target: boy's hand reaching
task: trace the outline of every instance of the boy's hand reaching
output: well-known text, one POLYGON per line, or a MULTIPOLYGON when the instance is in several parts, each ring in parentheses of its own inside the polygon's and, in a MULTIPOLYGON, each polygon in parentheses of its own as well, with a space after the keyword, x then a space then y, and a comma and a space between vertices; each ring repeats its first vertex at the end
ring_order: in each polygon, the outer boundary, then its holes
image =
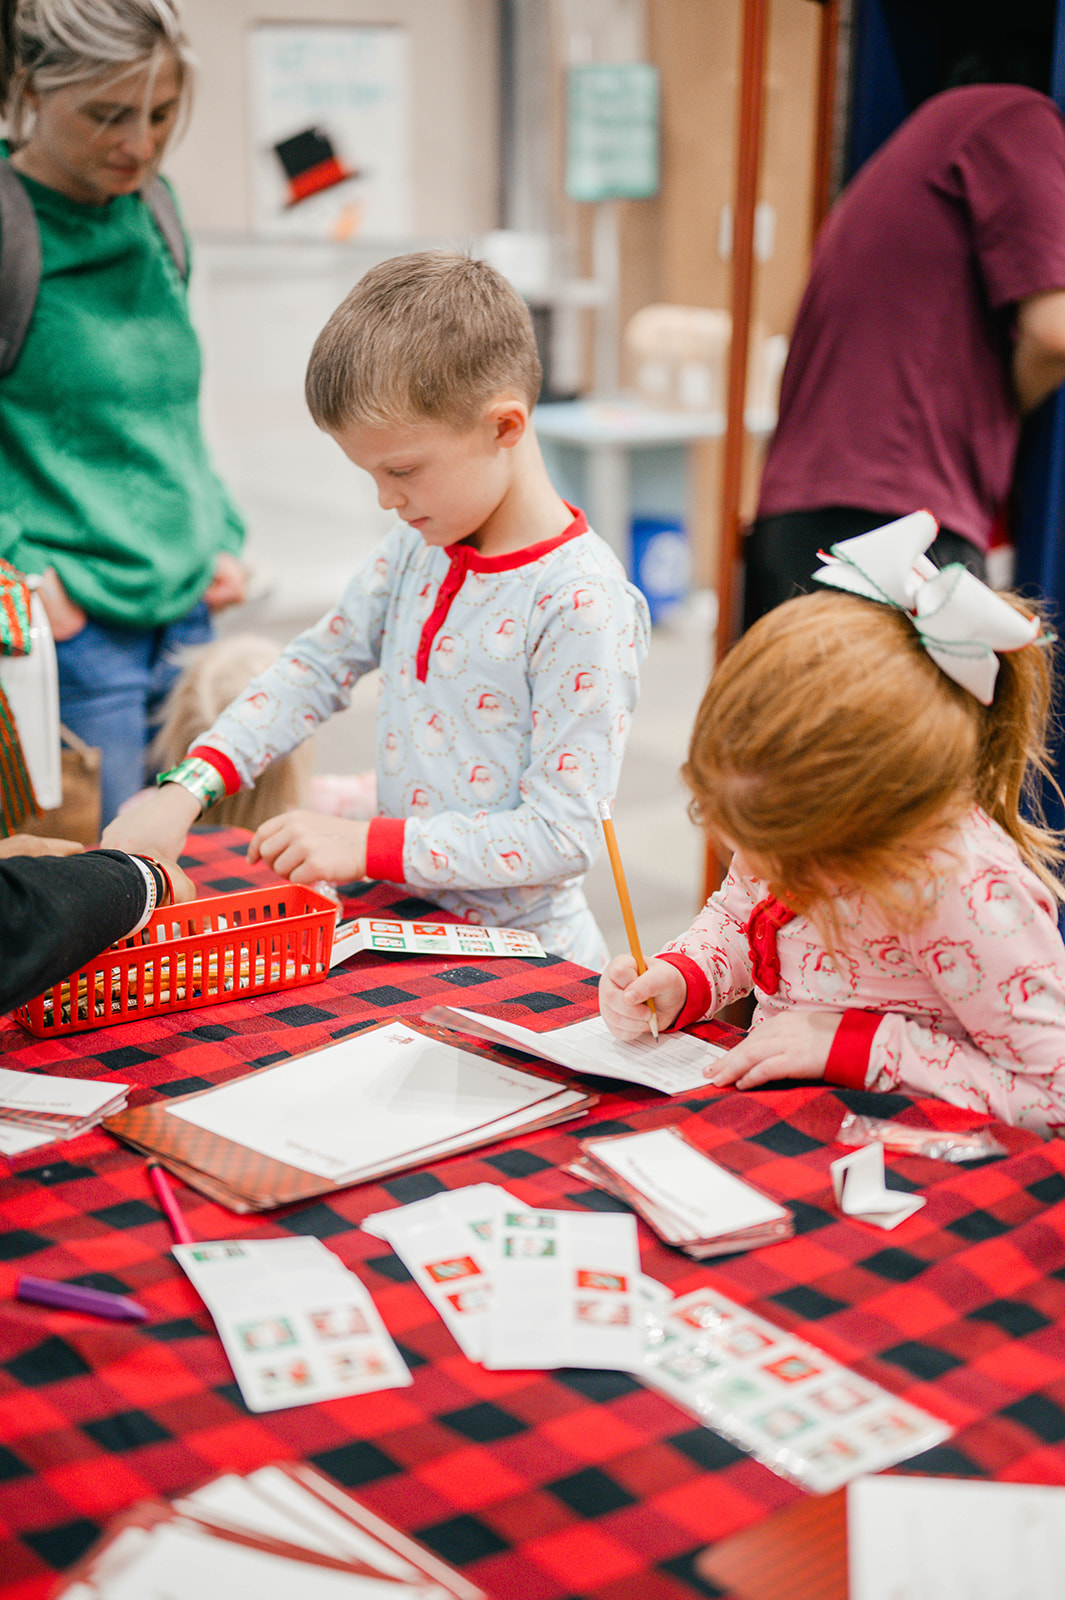
POLYGON ((823 1077, 836 1030, 843 1013, 838 1011, 792 1009, 759 1024, 706 1073, 715 1086, 732 1085, 740 1089, 754 1088, 777 1079, 819 1079, 823 1077))
POLYGON ((262 859, 279 874, 298 884, 310 885, 323 880, 335 884, 344 883, 365 877, 369 823, 296 809, 273 817, 259 827, 249 846, 248 857, 251 862, 262 859))
POLYGON ((616 957, 609 963, 601 977, 598 992, 600 1011, 611 1033, 621 1040, 631 1040, 650 1032, 651 1013, 646 1001, 654 999, 659 1029, 668 1028, 679 1014, 687 997, 687 987, 681 972, 670 963, 652 959, 644 973, 638 976, 635 959, 627 954, 616 957))

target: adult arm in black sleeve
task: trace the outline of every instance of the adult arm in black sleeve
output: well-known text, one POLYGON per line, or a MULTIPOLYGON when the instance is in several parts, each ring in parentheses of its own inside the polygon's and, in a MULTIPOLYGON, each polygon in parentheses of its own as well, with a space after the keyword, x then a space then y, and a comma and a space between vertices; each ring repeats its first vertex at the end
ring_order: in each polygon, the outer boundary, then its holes
POLYGON ((0 1012, 23 1003, 64 978, 132 930, 140 920, 148 902, 148 889, 138 863, 120 851, 97 850, 66 857, 16 857, 0 860, 0 1012))

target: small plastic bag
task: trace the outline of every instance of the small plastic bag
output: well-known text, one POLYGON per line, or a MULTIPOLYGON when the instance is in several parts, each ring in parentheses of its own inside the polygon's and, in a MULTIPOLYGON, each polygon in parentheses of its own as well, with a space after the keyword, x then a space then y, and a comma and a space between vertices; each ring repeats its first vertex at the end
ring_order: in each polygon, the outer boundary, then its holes
POLYGON ((1005 1155, 1006 1149, 988 1127, 966 1130, 954 1130, 913 1127, 893 1121, 848 1112, 843 1119, 836 1137, 838 1143, 855 1146, 878 1142, 895 1153, 919 1155, 932 1159, 961 1163, 1005 1155))

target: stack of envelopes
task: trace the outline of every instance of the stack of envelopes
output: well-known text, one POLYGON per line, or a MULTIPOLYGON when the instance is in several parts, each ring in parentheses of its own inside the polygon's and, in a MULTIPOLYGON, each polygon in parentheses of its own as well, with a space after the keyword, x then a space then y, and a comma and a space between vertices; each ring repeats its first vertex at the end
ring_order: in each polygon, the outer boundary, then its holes
POLYGON ((679 1125, 670 1125, 642 1132, 581 1140, 581 1157, 566 1169, 629 1204, 666 1241, 698 1260, 778 1242, 794 1233, 794 1224, 791 1212, 712 1160, 679 1125))

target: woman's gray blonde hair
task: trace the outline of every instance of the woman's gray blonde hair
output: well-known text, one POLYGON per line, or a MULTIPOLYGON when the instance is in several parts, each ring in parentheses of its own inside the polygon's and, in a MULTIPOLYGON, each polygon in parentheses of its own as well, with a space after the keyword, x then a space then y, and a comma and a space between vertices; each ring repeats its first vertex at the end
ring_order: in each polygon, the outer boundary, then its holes
POLYGON ((33 119, 26 97, 27 88, 43 93, 88 82, 110 81, 147 69, 151 79, 169 57, 179 69, 182 99, 179 123, 187 116, 194 59, 185 34, 179 0, 0 0, 0 109, 6 117, 9 139, 15 148, 27 140, 33 119))

